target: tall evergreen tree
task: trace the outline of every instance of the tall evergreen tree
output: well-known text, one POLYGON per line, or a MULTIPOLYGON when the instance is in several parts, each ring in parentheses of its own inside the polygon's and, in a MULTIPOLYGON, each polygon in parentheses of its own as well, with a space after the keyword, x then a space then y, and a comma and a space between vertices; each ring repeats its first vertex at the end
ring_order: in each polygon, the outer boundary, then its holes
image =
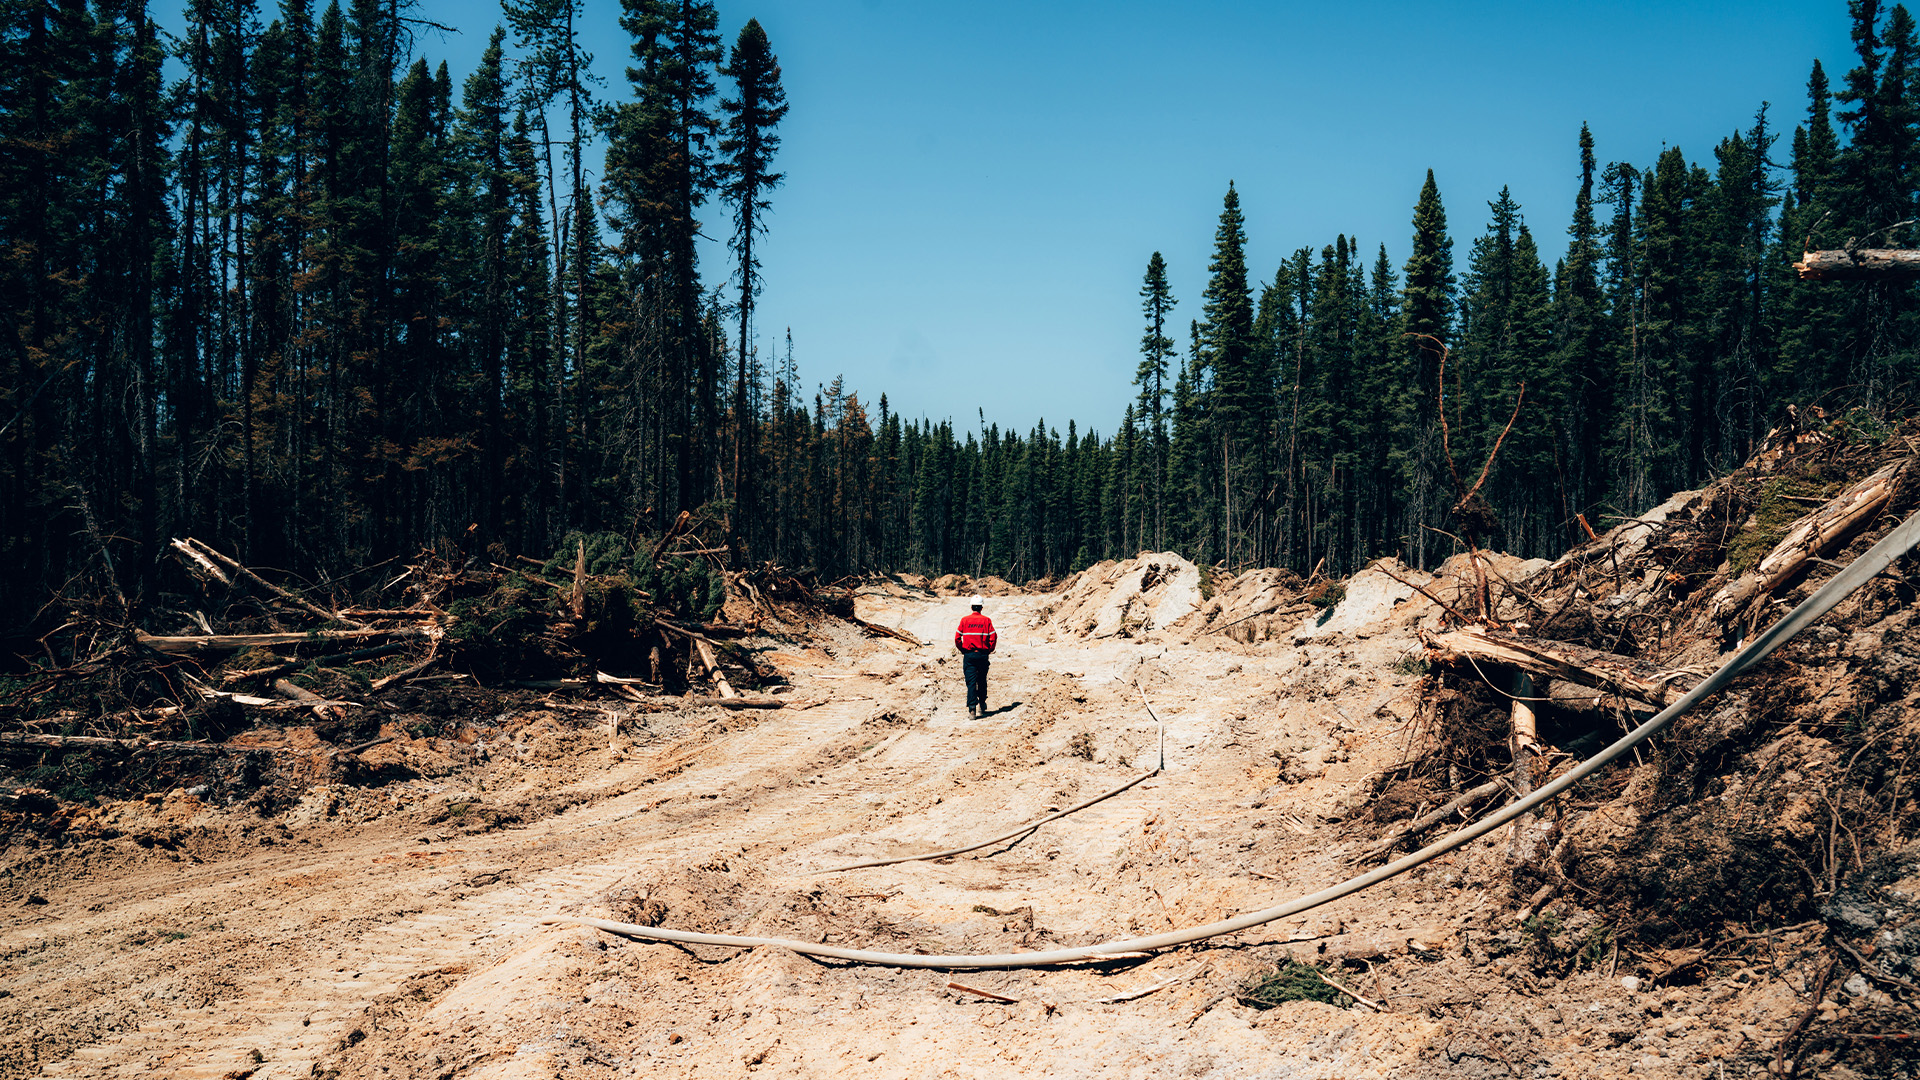
POLYGON ((1424 568, 1431 543, 1423 525, 1436 520, 1450 490, 1438 421, 1438 375, 1442 352, 1452 333, 1455 304, 1451 241, 1437 184, 1429 168, 1414 210, 1412 250, 1405 267, 1400 317, 1403 341, 1396 360, 1400 375, 1394 432, 1395 458, 1403 487, 1408 560, 1424 568))
POLYGON ((1158 250, 1151 255, 1140 292, 1146 324, 1140 346, 1142 358, 1137 367, 1134 383, 1138 388, 1136 416, 1144 426, 1148 506, 1152 506, 1152 526, 1139 541, 1158 550, 1165 546, 1165 500, 1168 433, 1164 408, 1168 394, 1168 362, 1179 357, 1173 340, 1166 333, 1166 323, 1176 302, 1172 294, 1163 257, 1158 250))
POLYGON ((1256 353, 1253 347, 1253 302, 1245 258, 1246 235, 1237 191, 1230 181, 1216 231, 1213 255, 1209 263, 1209 283, 1203 295, 1202 347, 1205 365, 1213 380, 1209 403, 1215 419, 1216 452, 1222 457, 1220 480, 1224 514, 1220 524, 1223 558, 1233 559, 1240 540, 1235 498, 1247 499, 1247 488, 1259 482, 1262 456, 1258 450, 1268 417, 1270 397, 1266 373, 1256 369, 1256 353))
POLYGON ((635 497, 663 514, 698 505, 711 491, 713 417, 714 357, 702 332, 703 290, 698 273, 699 211, 717 182, 711 143, 718 124, 709 107, 720 50, 714 7, 703 0, 623 0, 622 26, 634 37, 633 64, 626 71, 635 96, 609 114, 606 191, 618 214, 611 222, 623 235, 621 255, 632 310, 625 319, 633 339, 624 350, 635 361, 625 380, 643 415, 623 418, 626 430, 608 433, 620 441, 650 448, 646 490, 635 497))
POLYGON ((722 199, 733 206, 734 230, 729 244, 737 259, 739 337, 734 397, 734 435, 731 490, 741 512, 751 513, 742 460, 751 451, 745 443, 757 420, 757 411, 749 397, 749 363, 754 302, 760 288, 759 263, 754 253, 754 238, 766 229, 764 213, 771 207, 767 195, 784 177, 769 168, 779 145, 778 125, 789 109, 780 80, 780 69, 762 26, 751 18, 738 35, 724 74, 734 82, 734 94, 720 102, 727 121, 719 146, 722 199))

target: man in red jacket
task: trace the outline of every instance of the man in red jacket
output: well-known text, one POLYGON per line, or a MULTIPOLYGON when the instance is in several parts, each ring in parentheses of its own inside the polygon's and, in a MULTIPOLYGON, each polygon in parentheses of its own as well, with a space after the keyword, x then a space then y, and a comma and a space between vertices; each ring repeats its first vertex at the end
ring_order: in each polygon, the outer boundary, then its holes
POLYGON ((990 656, 997 642, 997 634, 991 620, 982 613, 983 597, 976 595, 970 599, 971 612, 960 621, 954 640, 956 648, 962 653, 963 669, 967 691, 967 704, 970 717, 977 718, 987 714, 987 678, 990 656))

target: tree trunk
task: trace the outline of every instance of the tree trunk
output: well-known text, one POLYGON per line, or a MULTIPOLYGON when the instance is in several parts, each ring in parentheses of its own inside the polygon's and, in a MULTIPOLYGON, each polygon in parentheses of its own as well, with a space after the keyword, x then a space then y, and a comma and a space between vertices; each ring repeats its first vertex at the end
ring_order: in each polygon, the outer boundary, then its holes
POLYGON ((1851 251, 1833 250, 1803 252, 1803 259, 1793 265, 1802 280, 1853 280, 1874 278, 1904 280, 1920 277, 1920 249, 1860 249, 1851 251))

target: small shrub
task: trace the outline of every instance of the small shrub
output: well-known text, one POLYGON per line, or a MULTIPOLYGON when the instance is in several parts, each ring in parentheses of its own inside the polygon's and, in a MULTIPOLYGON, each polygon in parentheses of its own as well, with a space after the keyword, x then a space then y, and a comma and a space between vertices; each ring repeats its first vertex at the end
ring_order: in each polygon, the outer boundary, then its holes
POLYGON ((1310 600, 1316 608, 1325 611, 1337 606, 1346 597, 1346 586, 1344 582, 1331 582, 1323 590, 1319 590, 1316 595, 1311 595, 1310 600))
POLYGON ((1092 761, 1094 754, 1094 739, 1092 733, 1083 731, 1074 735, 1068 745, 1067 750, 1070 755, 1085 760, 1092 761))
POLYGON ((1536 973, 1557 976, 1595 969, 1607 959, 1613 943, 1613 930, 1590 913, 1576 912, 1568 917, 1550 908, 1525 920, 1522 925, 1525 955, 1536 973))
POLYGON ((1290 1001, 1318 1001, 1344 1009, 1354 1003, 1351 997, 1327 983, 1316 966, 1289 958, 1281 963, 1271 974, 1251 980, 1237 992, 1236 999, 1242 1004, 1258 1009, 1269 1009, 1290 1001))
POLYGON ((1391 670, 1398 675, 1417 677, 1426 675, 1430 669, 1429 663, 1424 656, 1416 654, 1409 654, 1399 657, 1391 666, 1391 670))

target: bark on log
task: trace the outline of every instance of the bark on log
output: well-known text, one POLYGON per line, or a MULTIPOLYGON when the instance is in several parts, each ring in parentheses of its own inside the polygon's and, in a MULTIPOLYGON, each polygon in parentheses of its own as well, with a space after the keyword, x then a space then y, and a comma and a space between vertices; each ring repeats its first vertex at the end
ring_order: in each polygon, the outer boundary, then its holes
POLYGON ((1910 458, 1891 463, 1856 484, 1814 512, 1799 520, 1764 558, 1752 570, 1720 589, 1709 606, 1712 618, 1725 621, 1754 600, 1767 598, 1805 569, 1821 553, 1869 524, 1890 502, 1900 473, 1909 465, 1910 458))
POLYGON ((1663 707, 1674 703, 1702 678, 1687 672, 1660 669, 1640 661, 1567 643, 1495 633, 1479 628, 1468 628, 1459 631, 1422 635, 1431 661, 1462 666, 1471 663, 1507 665, 1535 676, 1571 682, 1663 707))
POLYGON ((1802 259, 1792 265, 1802 280, 1854 280, 1868 278, 1907 279, 1920 277, 1920 249, 1861 249, 1852 251, 1840 250, 1804 251, 1802 259))
POLYGON ((236 745, 213 743, 127 739, 87 736, 74 736, 20 733, 0 733, 0 746, 11 745, 61 747, 110 747, 134 750, 191 750, 218 753, 235 753, 257 751, 290 753, 299 752, 297 748, 286 746, 236 745))
POLYGON ((717 707, 729 709, 778 709, 785 706, 786 701, 780 698, 714 697, 666 697, 641 697, 633 699, 640 704, 657 707, 683 708, 704 707, 717 707))
POLYGON ((141 634, 138 638, 139 643, 155 650, 171 654, 182 654, 206 651, 241 649, 259 646, 289 645, 311 642, 332 642, 368 640, 386 637, 432 637, 438 632, 433 627, 402 627, 389 629, 323 630, 309 632, 186 636, 157 636, 141 634))

